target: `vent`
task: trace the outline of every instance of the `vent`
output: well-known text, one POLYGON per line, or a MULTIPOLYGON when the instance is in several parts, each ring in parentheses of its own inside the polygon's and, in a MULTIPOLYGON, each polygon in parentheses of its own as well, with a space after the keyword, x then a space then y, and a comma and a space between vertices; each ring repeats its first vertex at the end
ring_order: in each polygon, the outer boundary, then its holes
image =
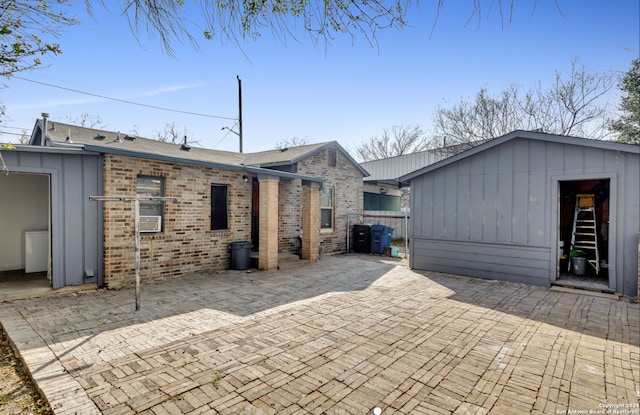
POLYGON ((139 221, 140 219, 140 232, 161 232, 162 216, 140 216, 139 221))

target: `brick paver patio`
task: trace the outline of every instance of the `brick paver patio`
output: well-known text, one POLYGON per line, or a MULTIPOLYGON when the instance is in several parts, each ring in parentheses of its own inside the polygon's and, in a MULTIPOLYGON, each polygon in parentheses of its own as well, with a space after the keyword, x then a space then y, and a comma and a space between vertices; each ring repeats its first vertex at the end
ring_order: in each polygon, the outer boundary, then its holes
POLYGON ((142 287, 142 309, 135 313, 133 290, 95 291, 0 304, 0 320, 56 414, 374 414, 475 414, 567 414, 571 413, 638 414, 640 387, 640 312, 638 304, 580 295, 551 292, 546 288, 409 270, 404 261, 364 255, 332 256, 300 269, 269 272, 230 271, 161 281, 142 287))

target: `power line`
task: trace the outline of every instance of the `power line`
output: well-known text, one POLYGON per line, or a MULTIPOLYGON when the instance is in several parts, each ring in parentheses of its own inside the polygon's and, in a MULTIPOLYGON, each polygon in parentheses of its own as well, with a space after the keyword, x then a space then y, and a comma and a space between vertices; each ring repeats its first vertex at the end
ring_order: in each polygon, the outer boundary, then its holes
POLYGON ((13 75, 12 77, 18 79, 50 87, 86 95, 119 102, 160 110, 179 113, 196 116, 219 119, 230 120, 236 120, 236 118, 212 115, 192 112, 145 104, 135 102, 106 96, 65 87, 60 86, 13 75))
POLYGON ((2 128, 9 129, 16 129, 25 130, 29 130, 28 128, 18 127, 3 125, 2 124, 2 128))
POLYGON ((22 136, 25 134, 11 132, 5 131, 0 131, 0 134, 13 135, 18 136, 22 136))

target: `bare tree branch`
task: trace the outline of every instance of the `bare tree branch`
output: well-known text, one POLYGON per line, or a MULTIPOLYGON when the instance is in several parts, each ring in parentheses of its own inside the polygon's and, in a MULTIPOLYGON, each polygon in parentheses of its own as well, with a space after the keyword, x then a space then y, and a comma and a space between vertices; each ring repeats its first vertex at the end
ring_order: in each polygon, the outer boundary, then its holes
POLYGON ((393 125, 390 129, 384 129, 383 134, 379 137, 372 137, 367 141, 363 142, 356 150, 357 156, 363 161, 369 161, 382 159, 425 150, 427 145, 425 133, 420 127, 416 126, 412 127, 408 126, 393 125))
POLYGON ((450 107, 440 107, 436 110, 432 146, 437 147, 454 145, 457 149, 462 150, 472 147, 489 139, 497 137, 518 129, 527 130, 538 130, 561 135, 575 135, 590 138, 601 139, 607 136, 607 103, 602 100, 615 84, 615 76, 605 73, 591 73, 574 59, 568 76, 556 71, 553 85, 545 90, 539 81, 534 88, 522 94, 514 84, 496 97, 491 96, 485 87, 476 94, 474 101, 461 100, 450 107))

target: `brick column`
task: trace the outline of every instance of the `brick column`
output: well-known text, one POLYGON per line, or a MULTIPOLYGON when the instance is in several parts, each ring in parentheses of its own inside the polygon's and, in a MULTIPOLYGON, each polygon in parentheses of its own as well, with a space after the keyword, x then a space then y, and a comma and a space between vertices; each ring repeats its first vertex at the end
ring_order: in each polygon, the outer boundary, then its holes
POLYGON ((278 192, 279 178, 272 176, 259 175, 258 178, 260 187, 259 191, 260 195, 259 220, 259 248, 258 267, 262 270, 272 270, 278 268, 278 225, 279 221, 278 210, 278 200, 279 196, 278 192))
POLYGON ((319 192, 320 184, 313 182, 303 182, 302 220, 302 259, 312 262, 317 262, 318 258, 318 247, 320 231, 320 194, 319 192))

